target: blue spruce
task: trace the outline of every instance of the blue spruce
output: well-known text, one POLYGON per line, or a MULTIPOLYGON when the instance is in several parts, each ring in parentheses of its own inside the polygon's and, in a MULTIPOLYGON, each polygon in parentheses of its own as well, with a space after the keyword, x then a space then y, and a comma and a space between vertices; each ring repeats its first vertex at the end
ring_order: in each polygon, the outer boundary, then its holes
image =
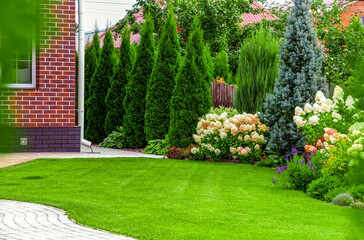
POLYGON ((302 107, 307 103, 313 103, 317 91, 321 90, 326 96, 327 92, 327 87, 325 79, 321 74, 321 68, 323 59, 322 48, 318 46, 318 42, 316 34, 313 28, 313 19, 311 11, 311 0, 294 0, 294 4, 289 17, 289 23, 286 30, 284 42, 280 49, 280 64, 279 75, 275 83, 273 94, 267 95, 262 115, 261 116, 262 122, 270 127, 270 135, 267 147, 272 151, 279 154, 284 154, 288 153, 292 146, 302 147, 306 142, 306 138, 301 133, 293 121, 294 111, 296 106, 302 107))

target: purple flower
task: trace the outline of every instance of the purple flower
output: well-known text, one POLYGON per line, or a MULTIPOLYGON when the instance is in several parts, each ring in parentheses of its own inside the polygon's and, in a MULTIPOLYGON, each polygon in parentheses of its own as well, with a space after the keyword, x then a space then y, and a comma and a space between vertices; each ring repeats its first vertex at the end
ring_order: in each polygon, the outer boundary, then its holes
POLYGON ((315 166, 313 166, 313 170, 315 170, 315 166))
POLYGON ((286 161, 289 161, 289 158, 287 154, 286 157, 286 161))

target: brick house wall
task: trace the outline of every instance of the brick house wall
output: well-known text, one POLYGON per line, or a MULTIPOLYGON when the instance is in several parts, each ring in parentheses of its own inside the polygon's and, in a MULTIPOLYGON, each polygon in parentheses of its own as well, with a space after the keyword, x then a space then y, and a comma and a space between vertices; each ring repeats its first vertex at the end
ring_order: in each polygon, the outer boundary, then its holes
POLYGON ((46 20, 39 29, 41 37, 39 46, 37 46, 36 69, 36 87, 33 89, 13 89, 0 92, 0 102, 7 105, 9 115, 9 119, 2 120, 11 123, 16 126, 18 131, 11 140, 15 145, 15 151, 30 151, 34 152, 49 151, 57 151, 61 152, 68 151, 76 152, 80 151, 80 128, 75 125, 75 97, 76 86, 75 57, 76 43, 75 28, 76 0, 46 0, 40 10, 40 16, 46 20), (20 146, 20 137, 24 137, 28 139, 28 146, 20 146))
POLYGON ((342 14, 341 19, 343 20, 343 24, 346 26, 349 26, 350 24, 349 22, 351 17, 355 15, 357 12, 358 16, 364 16, 364 0, 360 0, 355 2, 354 1, 353 5, 349 5, 349 7, 350 9, 346 11, 346 12, 342 14))

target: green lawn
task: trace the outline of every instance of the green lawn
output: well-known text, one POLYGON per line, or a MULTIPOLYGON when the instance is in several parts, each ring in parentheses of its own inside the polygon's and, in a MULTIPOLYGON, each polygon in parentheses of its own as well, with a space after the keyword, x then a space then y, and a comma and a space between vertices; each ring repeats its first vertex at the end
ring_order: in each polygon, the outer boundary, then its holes
POLYGON ((353 239, 362 237, 363 223, 357 220, 364 220, 364 211, 355 210, 331 205, 308 197, 302 192, 290 190, 283 190, 272 184, 271 177, 276 175, 275 170, 240 164, 188 161, 164 159, 130 158, 114 158, 112 159, 41 159, 11 167, 0 169, 0 198, 33 202, 51 205, 65 210, 79 223, 140 239, 257 239, 353 239))

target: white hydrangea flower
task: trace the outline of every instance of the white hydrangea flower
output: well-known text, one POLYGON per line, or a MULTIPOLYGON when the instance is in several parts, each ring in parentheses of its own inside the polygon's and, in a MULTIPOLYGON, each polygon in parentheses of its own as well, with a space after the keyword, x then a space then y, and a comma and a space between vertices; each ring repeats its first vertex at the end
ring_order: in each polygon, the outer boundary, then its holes
POLYGON ((334 108, 334 102, 330 99, 326 99, 326 102, 325 103, 332 108, 333 106, 334 108))
POLYGON ((191 149, 191 153, 193 154, 197 154, 199 151, 199 149, 195 147, 191 149))
POLYGON ((305 113, 302 108, 301 108, 297 106, 295 109, 295 115, 299 116, 304 115, 305 115, 305 113))
POLYGON ((304 109, 305 113, 309 113, 313 111, 313 107, 308 103, 306 103, 304 107, 304 109))
POLYGON ((201 137, 199 135, 195 134, 193 134, 193 137, 196 143, 200 143, 201 139, 201 137))
POLYGON ((318 91, 316 94, 315 99, 316 102, 318 102, 323 98, 325 98, 326 99, 322 91, 318 91))
POLYGON ((321 107, 323 113, 324 112, 330 112, 331 110, 331 108, 328 104, 324 103, 323 103, 321 107))
POLYGON ((228 135, 224 132, 220 132, 220 134, 219 134, 221 138, 226 138, 227 136, 228 135))
POLYGON ((319 117, 315 115, 313 116, 311 116, 308 120, 309 124, 314 125, 318 125, 319 123, 319 117))
POLYGON ((218 149, 215 149, 214 153, 217 155, 218 155, 222 152, 218 149))
POLYGON ((337 85, 334 89, 333 99, 337 100, 335 99, 343 98, 344 94, 343 89, 338 86, 337 85))
POLYGON ((346 107, 347 105, 349 109, 351 109, 355 107, 353 106, 355 102, 352 96, 348 96, 346 100, 346 107))
POLYGON ((320 105, 316 103, 314 104, 313 105, 313 110, 315 114, 318 113, 322 112, 322 109, 320 105))
POLYGON ((219 117, 219 120, 227 120, 227 112, 222 113, 219 117))
POLYGON ((332 114, 333 119, 334 117, 334 121, 337 120, 335 121, 340 120, 342 119, 342 116, 336 111, 335 110, 332 114))

